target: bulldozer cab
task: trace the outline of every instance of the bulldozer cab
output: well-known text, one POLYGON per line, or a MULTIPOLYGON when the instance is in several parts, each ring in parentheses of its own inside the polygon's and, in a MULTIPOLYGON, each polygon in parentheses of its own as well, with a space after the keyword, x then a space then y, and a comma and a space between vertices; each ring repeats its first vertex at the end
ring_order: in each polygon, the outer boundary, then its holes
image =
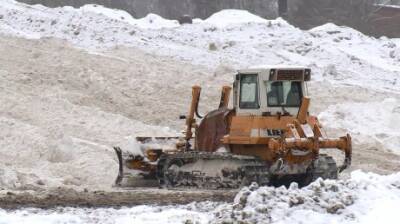
POLYGON ((268 68, 263 68, 239 70, 235 78, 234 85, 233 99, 234 105, 237 115, 271 116, 280 114, 281 115, 290 115, 294 116, 297 114, 300 107, 302 98, 307 95, 305 85, 305 81, 310 81, 311 69, 299 67, 294 68, 290 67, 270 67, 268 68))

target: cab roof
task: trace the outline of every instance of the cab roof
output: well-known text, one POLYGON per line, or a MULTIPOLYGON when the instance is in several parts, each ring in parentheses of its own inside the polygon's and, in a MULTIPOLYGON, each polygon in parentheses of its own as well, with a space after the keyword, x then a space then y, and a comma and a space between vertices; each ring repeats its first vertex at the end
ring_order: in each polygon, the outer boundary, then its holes
POLYGON ((250 67, 249 68, 237 70, 238 73, 243 74, 252 74, 256 73, 269 72, 271 69, 282 70, 288 69, 293 70, 300 70, 309 69, 306 67, 299 66, 285 65, 266 65, 262 66, 250 67))

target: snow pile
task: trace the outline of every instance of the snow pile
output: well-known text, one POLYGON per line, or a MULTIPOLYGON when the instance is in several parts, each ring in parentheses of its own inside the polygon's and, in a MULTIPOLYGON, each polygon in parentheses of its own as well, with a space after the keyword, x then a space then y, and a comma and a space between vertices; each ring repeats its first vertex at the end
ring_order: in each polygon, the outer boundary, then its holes
POLYGON ((356 171, 351 174, 351 179, 335 181, 329 180, 323 181, 320 179, 304 188, 299 189, 296 184, 292 184, 289 189, 282 187, 278 188, 268 187, 258 187, 254 184, 247 188, 242 189, 235 199, 233 205, 223 205, 217 208, 214 213, 219 223, 303 223, 306 221, 310 223, 375 223, 379 222, 390 223, 397 223, 397 215, 394 209, 400 205, 400 173, 387 176, 381 176, 374 174, 356 171))
POLYGON ((65 39, 78 46, 93 50, 113 47, 121 45, 137 47, 153 54, 166 56, 215 69, 221 64, 231 64, 236 69, 262 64, 283 64, 305 66, 310 66, 314 72, 313 80, 330 82, 336 84, 362 86, 382 91, 394 91, 398 93, 400 82, 392 82, 399 77, 400 69, 399 45, 397 40, 384 38, 377 39, 366 36, 354 29, 328 24, 315 28, 309 31, 302 31, 290 25, 282 19, 266 20, 242 10, 224 10, 215 14, 203 21, 198 21, 194 24, 179 26, 176 21, 168 21, 156 15, 151 14, 144 18, 136 19, 119 10, 113 10, 91 5, 76 9, 69 7, 51 9, 40 6, 29 6, 9 0, 5 0, 0 7, 0 32, 8 34, 34 38, 47 37, 55 37, 65 39), (330 74, 331 68, 335 68, 335 74, 330 74))
POLYGON ((169 20, 165 19, 158 15, 154 14, 149 14, 145 17, 137 20, 137 22, 133 24, 144 29, 156 29, 169 28, 173 28, 179 26, 179 22, 175 20, 169 20))
MULTIPOLYGON (((145 92, 160 92, 157 81, 141 81, 143 74, 150 76, 165 72, 165 64, 158 64, 158 60, 137 52, 134 59, 124 60, 95 55, 90 55, 59 42, 50 40, 34 41, 0 37, 1 64, 0 73, 0 102, 2 106, 0 112, 0 155, 3 159, 0 163, 0 189, 33 190, 62 186, 82 188, 110 188, 116 177, 118 170, 117 159, 112 147, 120 144, 126 136, 175 136, 176 132, 169 128, 147 125, 133 118, 150 119, 165 119, 169 124, 167 116, 158 117, 148 113, 150 107, 163 112, 164 108, 158 101, 148 98, 157 96, 145 92), (139 97, 134 96, 140 88, 139 97), (145 63, 153 64, 150 69, 145 63), (154 106, 148 103, 153 102, 154 106)), ((168 63, 169 69, 174 69, 174 65, 168 63)), ((181 88, 182 92, 191 88, 181 88)), ((182 104, 187 105, 184 98, 182 104)), ((176 118, 175 112, 171 116, 176 118)))
POLYGON ((223 10, 212 15, 203 22, 205 22, 218 27, 222 28, 230 25, 252 23, 266 23, 269 21, 267 20, 243 10, 238 10, 230 9, 228 10, 223 10))
MULTIPOLYGON (((138 142, 135 138, 131 136, 127 136, 117 145, 123 150, 121 151, 126 152, 132 155, 136 155, 143 156, 143 158, 146 153, 146 150, 151 149, 162 149, 163 151, 174 150, 176 149, 176 144, 178 140, 174 138, 170 139, 157 139, 153 138, 146 140, 142 142, 138 142)), ((179 133, 175 133, 175 136, 179 136, 179 133)), ((171 135, 174 132, 170 131, 171 135)))
POLYGON ((86 13, 91 14, 91 13, 98 14, 105 17, 103 18, 108 18, 122 22, 125 22, 138 27, 145 29, 152 29, 171 28, 179 26, 179 22, 176 20, 168 20, 161 17, 155 14, 148 14, 146 17, 138 19, 133 18, 130 14, 125 11, 116 9, 112 9, 99 5, 92 4, 88 4, 81 7, 79 9, 75 9, 71 7, 63 7, 63 9, 68 9, 73 12, 80 12, 85 15, 86 13))
POLYGON ((144 156, 144 152, 140 144, 135 138, 131 136, 128 136, 124 138, 118 145, 122 150, 124 152, 126 152, 133 155, 137 155, 144 156))
POLYGON ((168 224, 183 223, 210 223, 213 217, 212 214, 207 214, 205 210, 210 210, 219 204, 209 202, 205 202, 203 203, 197 203, 181 206, 138 206, 130 208, 120 208, 122 209, 106 208, 91 209, 85 208, 58 208, 50 210, 31 209, 12 211, 7 211, 0 209, 0 223, 38 223, 42 224, 51 223, 81 223, 92 224, 99 223, 108 224, 117 223, 121 224, 125 223, 152 224, 164 223, 168 224))
MULTIPOLYGON (((69 114, 68 118, 59 114, 59 120, 53 117, 40 122, 54 122, 59 124, 63 127, 47 124, 46 126, 54 129, 53 132, 38 127, 34 128, 20 121, 13 120, 2 117, 0 123, 1 130, 0 135, 4 137, 0 143, 2 158, 9 158, 1 163, 0 172, 0 188, 24 190, 33 190, 43 187, 60 186, 67 185, 74 187, 96 186, 96 188, 107 188, 111 186, 115 178, 118 167, 112 145, 118 145, 123 136, 134 135, 144 130, 149 133, 172 134, 169 130, 145 125, 139 122, 135 122, 121 116, 115 116, 102 112, 95 113, 91 112, 90 119, 82 112, 82 108, 76 107, 77 115, 69 114), (81 125, 79 121, 84 121, 86 125, 81 125)), ((55 117, 60 111, 54 110, 55 117)), ((45 112, 49 117, 53 114, 45 112)))
POLYGON ((129 23, 130 24, 137 24, 137 20, 130 15, 130 14, 125 11, 116 9, 113 9, 107 8, 101 5, 92 4, 88 4, 83 6, 78 9, 74 9, 73 7, 63 7, 64 10, 68 10, 73 12, 80 11, 85 14, 85 13, 90 14, 92 13, 102 15, 111 19, 129 23))
POLYGON ((322 123, 329 124, 331 128, 337 128, 339 129, 345 127, 346 130, 354 134, 353 141, 360 144, 368 144, 369 141, 371 146, 375 140, 382 145, 380 148, 392 150, 393 152, 400 153, 400 130, 399 126, 400 122, 400 101, 393 98, 387 98, 381 102, 365 103, 343 103, 331 106, 325 111, 319 115, 322 123))
POLYGON ((398 64, 395 62, 400 60, 397 56, 397 52, 399 48, 393 41, 384 37, 378 40, 363 34, 349 27, 337 26, 331 23, 330 23, 311 29, 310 33, 315 36, 325 39, 326 42, 336 42, 339 49, 337 50, 357 58, 353 58, 352 60, 360 60, 377 67, 387 70, 399 71, 398 64), (389 54, 382 54, 382 47, 387 48, 389 54), (378 47, 371 44, 369 44, 375 41, 378 47), (392 59, 396 59, 393 62, 392 59))

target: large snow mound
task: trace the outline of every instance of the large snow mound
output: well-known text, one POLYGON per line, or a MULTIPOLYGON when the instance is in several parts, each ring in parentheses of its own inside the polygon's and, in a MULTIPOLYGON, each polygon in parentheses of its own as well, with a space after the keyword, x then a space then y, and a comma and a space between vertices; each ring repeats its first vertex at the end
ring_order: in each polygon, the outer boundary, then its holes
POLYGON ((199 23, 179 26, 156 15, 151 14, 144 18, 134 19, 124 12, 91 5, 76 9, 69 7, 51 9, 40 6, 30 6, 10 0, 5 0, 0 7, 0 32, 4 34, 35 38, 46 37, 54 37, 65 39, 78 46, 90 49, 103 49, 121 45, 137 47, 154 54, 168 56, 181 60, 215 69, 221 64, 231 64, 235 69, 264 64, 282 64, 310 66, 314 71, 313 80, 324 81, 345 85, 360 85, 377 90, 399 92, 400 86, 399 78, 400 68, 400 48, 397 40, 384 38, 376 39, 365 35, 351 28, 327 24, 308 31, 302 31, 290 25, 282 19, 266 20, 242 10, 224 10, 199 23), (154 27, 162 29, 145 29, 154 27))
MULTIPOLYGON (((55 40, 34 41, 15 38, 0 37, 0 79, 0 156, 5 159, 0 161, 0 189, 29 190, 62 186, 89 188, 110 188, 115 180, 118 168, 117 159, 112 147, 118 145, 125 146, 130 150, 140 150, 134 140, 134 136, 176 136, 176 132, 169 128, 155 125, 148 125, 141 122, 147 119, 169 120, 166 116, 161 118, 148 113, 150 107, 154 113, 166 110, 164 105, 160 105, 153 94, 145 94, 154 92, 161 93, 157 79, 143 80, 143 74, 149 77, 168 72, 182 66, 164 62, 137 51, 134 57, 124 59, 97 55, 92 55, 55 40)), ((183 99, 175 101, 175 105, 188 105, 183 99)), ((176 90, 166 89, 170 94, 176 90)), ((174 112, 171 116, 175 119, 174 112)))
MULTIPOLYGON (((382 100, 378 95, 387 95, 400 101, 400 43, 398 39, 390 39, 383 37, 378 39, 367 36, 353 29, 329 23, 304 32, 292 26, 282 19, 266 20, 242 10, 224 10, 213 15, 203 21, 198 21, 194 24, 177 25, 175 22, 166 20, 156 15, 150 15, 141 19, 132 18, 125 12, 92 5, 84 6, 79 9, 68 7, 51 9, 41 6, 30 6, 10 0, 4 0, 0 7, 0 33, 34 38, 47 37, 55 37, 67 40, 77 46, 94 52, 119 46, 136 47, 152 54, 164 56, 202 66, 215 71, 214 76, 221 76, 236 69, 266 64, 281 64, 305 66, 311 67, 313 71, 312 79, 319 84, 328 83, 330 89, 337 89, 351 87, 363 90, 341 98, 337 98, 335 103, 346 101, 351 104, 362 99, 362 104, 382 100)), ((329 90, 322 88, 316 88, 311 97, 330 96, 323 93, 329 90)), ((356 129, 349 128, 345 118, 340 124, 342 129, 348 129, 351 134, 357 134, 356 129)), ((322 109, 324 99, 320 98, 314 105, 322 109)), ((374 137, 374 133, 363 132, 364 137, 374 137)), ((223 76, 228 83, 232 77, 223 76)), ((385 115, 392 112, 385 110, 385 115)), ((329 122, 328 129, 330 124, 334 125, 335 122, 329 122)))
POLYGON ((78 9, 70 8, 72 7, 63 7, 63 9, 68 9, 73 12, 85 14, 90 14, 92 13, 125 23, 125 22, 138 27, 145 29, 154 29, 171 28, 179 26, 179 22, 176 20, 171 20, 165 19, 158 15, 154 14, 149 14, 145 17, 138 19, 133 18, 130 14, 123 10, 113 9, 107 8, 101 5, 88 4, 83 6, 78 9))
MULTIPOLYGON (((80 7, 79 10, 83 13, 93 13, 101 15, 103 15, 112 19, 118 20, 123 22, 127 22, 131 24, 137 24, 137 20, 130 15, 130 14, 125 11, 121 10, 107 8, 101 5, 90 4, 80 7)), ((68 9, 72 11, 79 11, 71 7, 65 7, 62 9, 68 9)))

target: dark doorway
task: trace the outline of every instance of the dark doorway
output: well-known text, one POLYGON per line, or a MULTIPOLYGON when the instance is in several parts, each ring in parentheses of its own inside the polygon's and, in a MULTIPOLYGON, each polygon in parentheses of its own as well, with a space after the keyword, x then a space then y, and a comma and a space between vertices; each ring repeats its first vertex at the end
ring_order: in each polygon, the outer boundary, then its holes
POLYGON ((280 17, 286 18, 288 13, 288 7, 287 0, 279 0, 278 3, 278 12, 280 17))

